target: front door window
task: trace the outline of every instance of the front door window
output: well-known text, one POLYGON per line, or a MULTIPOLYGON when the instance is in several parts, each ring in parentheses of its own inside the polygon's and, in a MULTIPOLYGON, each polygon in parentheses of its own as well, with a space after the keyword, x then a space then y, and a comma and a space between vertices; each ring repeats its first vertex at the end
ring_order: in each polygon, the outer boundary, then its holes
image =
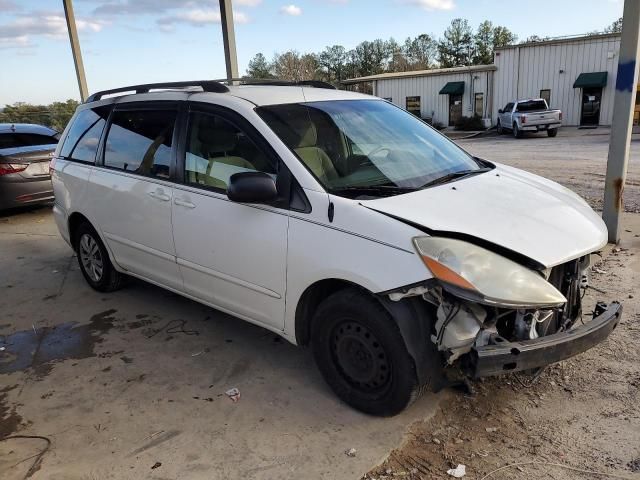
POLYGON ((215 114, 201 113, 193 113, 190 118, 188 140, 185 162, 185 179, 187 183, 226 191, 230 178, 234 173, 258 171, 276 176, 276 169, 273 164, 240 129, 228 121, 215 114))

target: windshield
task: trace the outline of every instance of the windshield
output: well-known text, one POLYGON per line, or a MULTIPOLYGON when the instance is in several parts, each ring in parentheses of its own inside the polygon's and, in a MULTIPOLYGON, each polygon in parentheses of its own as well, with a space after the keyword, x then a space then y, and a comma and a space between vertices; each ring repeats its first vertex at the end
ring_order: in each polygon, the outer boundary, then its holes
POLYGON ((358 196, 352 192, 365 192, 374 196, 393 195, 425 187, 440 178, 456 173, 481 171, 479 163, 449 140, 409 113, 384 101, 374 100, 342 100, 268 106, 258 108, 257 112, 286 145, 290 148, 328 191, 339 195, 358 196))

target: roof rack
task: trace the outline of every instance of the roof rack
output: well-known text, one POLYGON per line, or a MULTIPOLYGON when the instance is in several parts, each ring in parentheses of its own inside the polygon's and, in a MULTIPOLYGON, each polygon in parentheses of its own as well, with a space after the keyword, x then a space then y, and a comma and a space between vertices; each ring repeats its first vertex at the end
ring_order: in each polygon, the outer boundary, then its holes
POLYGON ((283 86, 307 86, 316 88, 331 89, 336 89, 336 87, 330 83, 318 80, 311 80, 291 81, 279 79, 252 78, 250 77, 238 77, 240 78, 224 79, 219 79, 218 82, 226 84, 237 83, 245 85, 260 85, 283 86))
POLYGON ((99 100, 106 95, 125 92, 146 93, 153 89, 163 89, 182 88, 198 86, 202 88, 206 92, 224 93, 229 91, 228 87, 222 84, 221 81, 211 80, 204 80, 200 81, 193 81, 171 82, 156 83, 137 85, 124 87, 96 92, 88 97, 84 103, 87 103, 99 100))
POLYGON ((164 89, 183 88, 199 86, 206 92, 225 93, 229 91, 228 87, 224 84, 229 84, 240 83, 246 85, 298 86, 304 86, 327 89, 336 89, 335 86, 327 82, 316 80, 291 81, 276 79, 269 79, 249 78, 239 78, 210 80, 173 82, 153 83, 122 87, 114 89, 100 91, 91 95, 86 99, 85 103, 96 101, 107 95, 126 92, 147 93, 153 89, 164 89))

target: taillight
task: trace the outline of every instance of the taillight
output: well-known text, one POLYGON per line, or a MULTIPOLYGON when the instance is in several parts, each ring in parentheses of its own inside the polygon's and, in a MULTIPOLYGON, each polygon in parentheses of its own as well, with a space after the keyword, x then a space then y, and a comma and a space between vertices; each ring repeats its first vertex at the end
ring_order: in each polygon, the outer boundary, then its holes
POLYGON ((52 175, 55 170, 55 157, 54 157, 50 160, 49 165, 49 174, 52 175))
POLYGON ((562 121, 563 116, 562 112, 559 112, 559 120, 562 121))
POLYGON ((26 170, 28 168, 28 164, 7 164, 4 163, 0 164, 0 176, 16 173, 26 170))
POLYGON ((523 124, 527 122, 527 117, 526 115, 522 115, 521 117, 521 121, 523 124))

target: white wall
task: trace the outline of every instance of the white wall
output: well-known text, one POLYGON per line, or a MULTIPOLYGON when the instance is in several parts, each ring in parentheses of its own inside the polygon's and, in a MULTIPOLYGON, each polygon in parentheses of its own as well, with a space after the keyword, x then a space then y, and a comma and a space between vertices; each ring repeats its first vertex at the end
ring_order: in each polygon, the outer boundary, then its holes
POLYGON ((486 118, 491 115, 493 103, 489 97, 488 87, 491 86, 493 71, 471 71, 471 72, 448 74, 439 74, 416 77, 395 78, 376 80, 375 95, 384 98, 390 98, 393 103, 403 108, 406 104, 406 96, 421 96, 421 117, 433 117, 433 121, 448 125, 449 113, 449 96, 438 93, 447 82, 465 81, 462 112, 463 116, 473 116, 473 101, 475 93, 483 93, 485 105, 484 110, 486 118))
POLYGON ((600 125, 610 125, 611 123, 620 41, 620 36, 614 36, 561 42, 554 44, 545 44, 496 50, 495 63, 498 69, 495 73, 495 85, 494 120, 498 109, 504 107, 508 102, 518 99, 539 97, 542 89, 551 89, 551 107, 561 109, 563 113, 563 125, 579 125, 581 110, 581 88, 573 89, 573 83, 581 73, 608 71, 607 85, 603 89, 601 105, 600 125))

